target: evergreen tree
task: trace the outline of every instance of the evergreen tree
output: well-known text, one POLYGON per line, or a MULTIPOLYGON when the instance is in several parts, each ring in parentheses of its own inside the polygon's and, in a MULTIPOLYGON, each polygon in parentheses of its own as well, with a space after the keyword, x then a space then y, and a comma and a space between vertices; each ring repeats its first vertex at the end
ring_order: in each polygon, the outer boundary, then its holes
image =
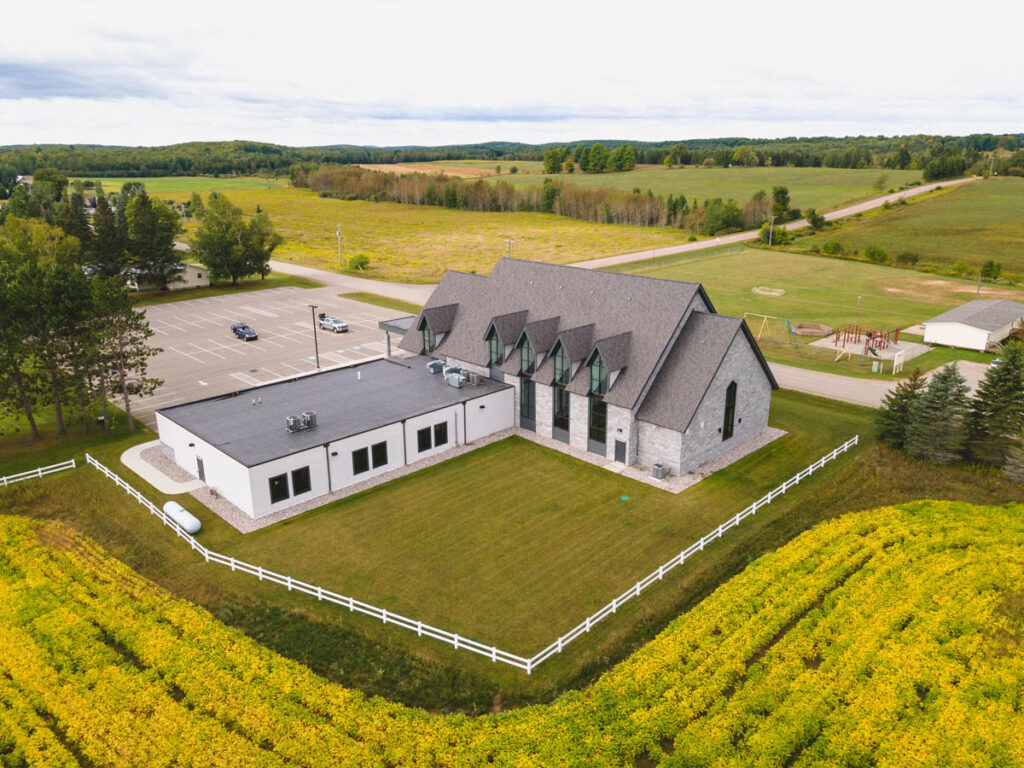
POLYGON ((788 188, 783 186, 774 186, 772 196, 773 200, 772 207, 772 215, 775 216, 777 221, 785 221, 787 217, 790 206, 790 198, 788 188))
POLYGON ((610 160, 610 156, 606 147, 600 143, 596 143, 589 149, 588 162, 587 167, 583 169, 590 173, 603 173, 607 168, 610 160))
POLYGON ((123 276, 128 266, 127 243, 127 222, 125 218, 116 214, 105 197, 97 196, 97 207, 93 219, 94 236, 88 262, 93 268, 95 274, 105 277, 123 276))
POLYGON ((875 422, 878 438, 888 446, 901 451, 905 446, 911 407, 922 394, 926 386, 926 382, 919 369, 916 369, 910 377, 902 381, 884 397, 882 404, 876 413, 875 422))
MULTIPOLYGON (((182 266, 174 247, 174 237, 180 230, 179 218, 165 203, 151 200, 145 191, 141 191, 125 206, 128 225, 128 249, 132 266, 136 270, 139 282, 152 283, 160 290, 167 290, 168 286, 182 271, 182 266)), ((122 199, 126 188, 126 184, 122 191, 122 199)))
POLYGON ((79 241, 83 254, 87 254, 91 251, 93 233, 85 209, 84 195, 77 191, 72 191, 66 200, 58 206, 56 220, 57 225, 69 236, 76 237, 79 241))
POLYGON ((939 464, 951 464, 961 459, 967 436, 967 420, 970 404, 968 396, 969 388, 956 363, 950 363, 932 376, 924 393, 911 404, 905 443, 906 448, 914 457, 939 464))
POLYGON ((1024 434, 1018 436, 1017 444, 1008 451, 1006 461, 1003 467, 1003 472, 1008 479, 1019 484, 1024 484, 1024 434))
POLYGON ((555 202, 558 190, 556 186, 550 178, 545 178, 542 187, 541 212, 546 213, 554 213, 555 202))
POLYGON ((1004 349, 1001 363, 988 369, 976 392, 971 408, 969 445, 972 456, 980 462, 997 466, 1003 465, 1010 450, 1019 445, 1020 437, 1024 430, 1024 342, 1010 342, 1004 349))

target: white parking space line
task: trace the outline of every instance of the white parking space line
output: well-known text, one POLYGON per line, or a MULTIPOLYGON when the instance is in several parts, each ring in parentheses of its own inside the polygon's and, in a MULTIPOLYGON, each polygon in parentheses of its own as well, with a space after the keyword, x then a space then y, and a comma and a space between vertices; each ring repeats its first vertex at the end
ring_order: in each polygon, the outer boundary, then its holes
POLYGON ((232 373, 231 376, 236 379, 249 386, 256 385, 262 383, 257 379, 247 374, 243 373, 232 373))
POLYGON ((171 328, 180 333, 184 333, 185 329, 179 327, 165 320, 162 321, 167 327, 171 328))
POLYGON ((249 305, 242 305, 238 308, 247 312, 265 317, 272 317, 270 318, 278 317, 278 314, 260 309, 249 305))
POLYGON ((200 363, 204 363, 204 361, 197 357, 187 352, 178 349, 174 347, 168 347, 167 349, 178 353, 195 361, 200 363))
POLYGON ((194 347, 201 352, 207 353, 219 358, 223 360, 228 358, 215 352, 203 348, 193 342, 189 342, 190 345, 194 347))
POLYGON ((285 362, 283 362, 280 364, 295 371, 301 373, 305 372, 305 369, 300 368, 285 362))
POLYGON ((228 351, 238 354, 245 355, 244 347, 240 348, 234 346, 230 346, 214 339, 207 339, 207 343, 211 344, 216 348, 221 350, 228 351))

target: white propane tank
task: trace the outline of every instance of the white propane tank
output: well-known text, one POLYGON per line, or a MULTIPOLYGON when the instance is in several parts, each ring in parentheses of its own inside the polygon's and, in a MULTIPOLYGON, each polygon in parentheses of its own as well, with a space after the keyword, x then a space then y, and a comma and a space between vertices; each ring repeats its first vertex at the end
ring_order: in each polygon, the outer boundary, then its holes
POLYGON ((173 501, 167 501, 163 508, 164 513, 189 534, 195 534, 201 529, 201 522, 177 502, 173 501))

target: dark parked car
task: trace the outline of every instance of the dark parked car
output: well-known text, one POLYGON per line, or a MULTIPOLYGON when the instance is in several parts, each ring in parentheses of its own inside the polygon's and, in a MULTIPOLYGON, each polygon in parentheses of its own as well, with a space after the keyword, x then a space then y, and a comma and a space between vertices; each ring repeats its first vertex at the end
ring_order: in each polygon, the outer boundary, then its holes
POLYGON ((231 326, 231 329, 235 336, 245 341, 253 341, 259 339, 256 331, 246 324, 242 323, 238 323, 231 326))

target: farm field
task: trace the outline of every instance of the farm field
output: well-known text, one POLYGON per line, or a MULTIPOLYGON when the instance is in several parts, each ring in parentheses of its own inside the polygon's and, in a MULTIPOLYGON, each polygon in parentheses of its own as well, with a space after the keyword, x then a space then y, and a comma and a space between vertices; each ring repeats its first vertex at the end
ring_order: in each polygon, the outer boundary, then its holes
POLYGON ((359 166, 366 169, 402 175, 414 173, 439 173, 458 178, 475 178, 484 176, 495 175, 495 164, 489 165, 473 166, 457 164, 451 161, 434 161, 430 162, 412 162, 389 164, 359 164, 359 166))
POLYGON ((861 251, 872 244, 882 247, 893 257, 905 250, 918 254, 922 262, 949 266, 962 259, 976 270, 989 259, 1001 263, 1004 271, 1024 274, 1024 178, 1006 177, 961 186, 929 199, 894 208, 862 220, 849 220, 820 234, 799 238, 795 244, 802 248, 819 247, 829 240, 837 240, 848 252, 861 251))
MULTIPOLYGON (((248 177, 218 177, 202 176, 200 177, 132 177, 100 178, 90 179, 101 181, 107 193, 119 190, 124 183, 137 182, 145 184, 147 192, 161 199, 166 198, 181 201, 187 200, 195 190, 205 196, 212 190, 225 193, 243 189, 270 189, 288 186, 288 178, 248 177)), ((90 177, 80 177, 84 181, 90 177)))
POLYGON ((517 174, 538 174, 543 172, 543 162, 531 160, 512 160, 503 158, 494 160, 471 159, 434 161, 425 165, 436 165, 445 167, 460 168, 476 171, 480 175, 488 175, 487 171, 493 173, 497 165, 501 167, 501 174, 503 178, 511 175, 509 170, 513 165, 518 169, 517 174))
POLYGON ((689 202, 716 197, 735 199, 741 207, 761 189, 771 195, 772 186, 785 186, 789 188, 792 206, 803 210, 811 206, 822 211, 856 200, 878 196, 891 188, 921 180, 921 171, 897 171, 872 169, 798 168, 787 167, 771 168, 655 168, 647 166, 626 172, 594 174, 575 173, 571 174, 508 176, 503 174, 500 178, 515 185, 538 185, 549 178, 586 186, 617 188, 627 190, 638 188, 645 193, 649 190, 661 195, 684 194, 689 202), (885 179, 881 192, 873 186, 882 175, 885 179))
POLYGON ((0 745, 6 765, 88 766, 103 765, 317 766, 620 765, 1015 765, 1024 761, 1019 687, 1024 679, 1024 591, 1024 506, 984 507, 952 502, 920 502, 843 516, 758 559, 582 693, 567 694, 549 704, 486 717, 435 716, 333 685, 220 623, 209 613, 169 594, 60 523, 0 517, 0 546, 6 567, 0 572, 0 745))
MULTIPOLYGON (((635 601, 527 677, 519 671, 314 600, 204 562, 172 536, 163 525, 91 467, 0 490, 0 508, 6 513, 64 522, 100 542, 112 554, 180 596, 204 606, 234 627, 332 680, 415 706, 442 710, 489 711, 498 692, 507 708, 551 699, 561 691, 587 684, 760 554, 776 548, 815 523, 848 510, 929 497, 1000 503, 1021 499, 1021 490, 992 475, 957 466, 938 474, 874 444, 871 411, 786 391, 774 395, 772 422, 791 434, 677 497, 646 489, 669 500, 648 502, 665 512, 664 530, 647 521, 654 544, 628 538, 638 555, 634 563, 611 538, 602 544, 599 538, 621 530, 615 520, 591 520, 591 511, 575 505, 575 497, 602 500, 582 483, 590 477, 585 471, 559 483, 551 495, 578 509, 599 531, 568 525, 566 535, 612 553, 613 567, 622 575, 649 568, 640 559, 660 546, 679 552, 664 536, 674 528, 685 534, 685 512, 701 508, 719 508, 723 519, 800 466, 804 450, 811 460, 856 432, 862 436, 862 445, 769 506, 635 601)), ((123 449, 154 438, 145 431, 118 440, 68 444, 60 451, 47 442, 37 458, 28 444, 0 459, 0 475, 90 452, 160 505, 173 497, 203 520, 202 543, 216 550, 238 554, 248 541, 188 496, 162 495, 118 463, 123 449)), ((480 607, 476 578, 492 585, 496 577, 474 555, 455 548, 474 541, 474 526, 498 531, 500 523, 462 516, 468 529, 449 549, 451 573, 412 615, 420 618, 426 609, 449 618, 440 625, 453 630, 480 607), (473 596, 464 608, 454 597, 473 596)), ((312 520, 311 533, 337 536, 348 523, 362 526, 374 515, 384 523, 380 536, 391 536, 414 519, 411 513, 381 515, 381 504, 437 495, 449 468, 441 464, 409 477, 405 485, 385 486, 334 507, 334 519, 312 520)), ((583 617, 572 613, 573 605, 603 605, 612 594, 578 594, 568 606, 554 606, 527 577, 557 573, 562 564, 521 561, 512 576, 531 599, 513 607, 536 626, 538 612, 557 617, 558 635, 583 617)), ((407 590, 421 595, 425 586, 401 581, 398 574, 422 572, 423 567, 371 553, 358 553, 357 568, 377 557, 384 565, 375 589, 382 605, 397 611, 407 590)), ((287 571, 298 577, 300 566, 318 574, 326 565, 310 562, 316 553, 336 560, 336 552, 319 542, 304 540, 287 571)), ((480 488, 457 476, 448 492, 470 494, 473 509, 479 509, 480 488)), ((613 575, 586 574, 588 590, 614 583, 614 595, 623 588, 613 575)), ((543 557, 557 550, 557 543, 526 543, 531 552, 543 557)), ((428 544, 402 543, 403 552, 429 555, 428 544)), ((266 555, 284 563, 285 552, 269 541, 266 555)), ((360 575, 340 569, 330 576, 335 581, 360 575)), ((497 584, 496 600, 507 600, 509 587, 497 584)), ((506 513, 524 519, 525 509, 505 506, 506 513)), ((541 510, 544 499, 530 494, 529 506, 541 510)), ((277 526, 284 539, 297 540, 287 526, 277 526)), ((572 522, 564 510, 553 510, 560 520, 572 522)), ((498 553, 501 563, 510 563, 510 553, 498 553)), ((643 508, 629 513, 643 522, 643 508)), ((493 610, 482 619, 495 625, 493 610)), ((263 552, 249 551, 263 565, 263 552)), ((543 519, 533 523, 535 530, 544 530, 543 519)), ((526 527, 511 539, 522 542, 526 527)))
MULTIPOLYGON (((703 283, 719 313, 740 316, 748 312, 788 319, 793 323, 820 323, 836 328, 854 322, 859 312, 861 327, 887 330, 907 328, 975 297, 976 282, 861 262, 808 254, 753 248, 738 245, 626 264, 613 268, 619 272, 703 283), (782 295, 769 295, 753 291, 758 287, 785 291, 782 295)), ((772 321, 762 337, 762 349, 768 359, 837 373, 870 375, 870 361, 856 358, 833 363, 835 353, 808 347, 813 337, 797 337, 799 348, 771 344, 782 337, 782 324, 772 321)), ((1005 286, 982 285, 981 298, 1009 298, 1024 302, 1024 290, 1005 286)), ((944 351, 930 353, 908 364, 905 374, 917 365, 933 368, 951 359, 944 351)), ((754 334, 758 334, 760 319, 748 319, 754 334)), ((956 353, 953 359, 968 358, 970 353, 956 353)))

